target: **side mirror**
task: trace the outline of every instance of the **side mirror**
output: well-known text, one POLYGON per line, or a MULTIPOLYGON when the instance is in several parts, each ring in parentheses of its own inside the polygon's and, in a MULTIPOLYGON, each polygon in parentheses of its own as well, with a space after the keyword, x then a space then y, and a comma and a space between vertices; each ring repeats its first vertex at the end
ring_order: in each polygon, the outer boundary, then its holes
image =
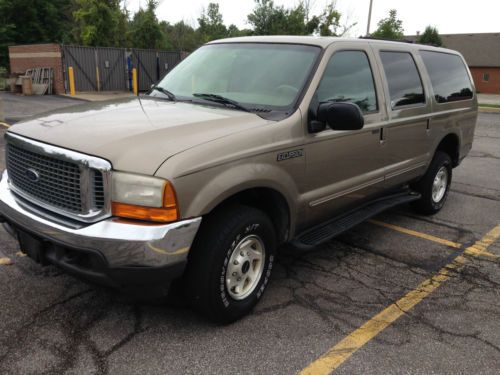
POLYGON ((328 102, 324 103, 320 103, 317 110, 317 121, 327 124, 332 130, 358 130, 364 127, 364 118, 361 109, 356 104, 349 102, 328 102))

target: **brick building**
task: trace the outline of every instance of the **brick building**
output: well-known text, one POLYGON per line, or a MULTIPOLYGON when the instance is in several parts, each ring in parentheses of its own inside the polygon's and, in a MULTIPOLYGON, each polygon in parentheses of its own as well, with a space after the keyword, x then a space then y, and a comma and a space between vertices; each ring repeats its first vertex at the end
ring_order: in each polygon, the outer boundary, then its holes
MULTIPOLYGON (((478 33, 476 34, 446 34, 440 35, 442 39, 444 47, 459 51, 464 57, 472 73, 477 92, 486 93, 500 94, 500 33, 478 33)), ((408 36, 407 39, 412 40, 416 40, 417 36, 408 36)))
POLYGON ((49 67, 53 68, 54 75, 53 78, 53 88, 55 94, 60 94, 65 92, 63 71, 61 46, 58 44, 37 44, 33 45, 23 45, 9 46, 9 56, 11 73, 16 74, 24 74, 29 69, 36 67, 49 67))

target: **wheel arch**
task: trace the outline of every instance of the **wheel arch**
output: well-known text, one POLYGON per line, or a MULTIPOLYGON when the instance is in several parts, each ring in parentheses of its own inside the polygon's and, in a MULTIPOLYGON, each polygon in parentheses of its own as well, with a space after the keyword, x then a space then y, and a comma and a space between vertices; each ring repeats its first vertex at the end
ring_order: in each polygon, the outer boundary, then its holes
POLYGON ((435 150, 435 151, 442 151, 447 153, 450 157, 452 161, 452 167, 458 166, 460 158, 460 140, 458 135, 454 133, 449 133, 441 139, 435 150))
POLYGON ((255 187, 242 190, 233 194, 221 201, 210 210, 213 212, 231 205, 239 204, 256 208, 264 212, 271 220, 274 226, 279 243, 283 243, 287 241, 290 233, 291 221, 291 216, 290 207, 284 195, 274 188, 266 187, 255 187))

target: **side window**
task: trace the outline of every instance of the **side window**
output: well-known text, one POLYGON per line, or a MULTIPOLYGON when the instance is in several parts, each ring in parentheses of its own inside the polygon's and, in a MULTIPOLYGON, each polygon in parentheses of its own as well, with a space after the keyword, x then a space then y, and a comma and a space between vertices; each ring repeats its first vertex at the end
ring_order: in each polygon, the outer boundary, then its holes
POLYGON ((436 101, 439 103, 443 103, 461 100, 471 99, 473 95, 472 87, 469 76, 462 59, 457 55, 442 52, 424 51, 420 51, 423 60, 431 80, 436 101))
POLYGON ((319 103, 328 101, 343 102, 352 102, 358 105, 364 113, 376 111, 378 109, 374 82, 372 73, 368 58, 365 52, 359 51, 339 51, 332 56, 326 68, 323 76, 316 93, 317 99, 319 103))
POLYGON ((391 103, 391 107, 394 109, 398 107, 409 105, 421 104, 425 103, 425 99, 423 87, 415 62, 411 54, 406 52, 393 52, 383 51, 380 55, 385 74, 388 84, 391 103))

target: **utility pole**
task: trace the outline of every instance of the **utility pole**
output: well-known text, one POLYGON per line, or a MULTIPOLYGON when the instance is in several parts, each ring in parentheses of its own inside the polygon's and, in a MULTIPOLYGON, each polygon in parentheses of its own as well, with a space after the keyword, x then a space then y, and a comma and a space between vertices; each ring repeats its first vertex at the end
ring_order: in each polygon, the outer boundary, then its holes
POLYGON ((367 26, 366 36, 368 37, 370 34, 369 29, 370 31, 370 26, 371 18, 372 8, 373 0, 370 0, 369 9, 368 17, 367 26))

